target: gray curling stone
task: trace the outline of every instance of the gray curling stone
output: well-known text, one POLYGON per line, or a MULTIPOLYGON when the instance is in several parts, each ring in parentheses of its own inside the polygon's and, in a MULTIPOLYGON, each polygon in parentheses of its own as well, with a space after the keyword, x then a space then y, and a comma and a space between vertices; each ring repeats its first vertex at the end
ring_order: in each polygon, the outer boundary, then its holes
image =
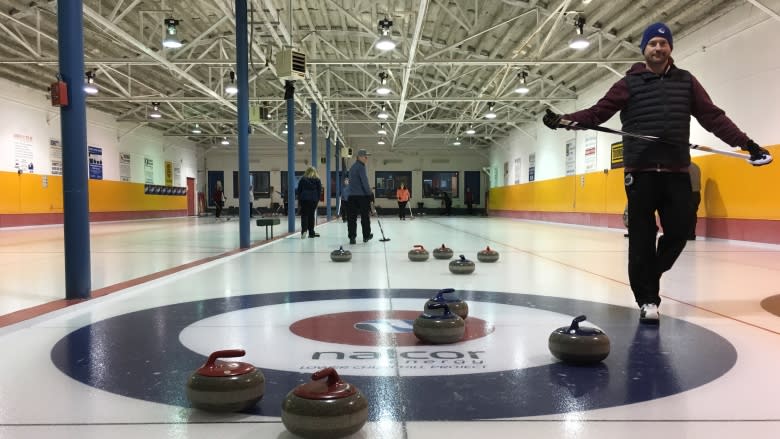
POLYGON ((464 255, 460 255, 459 259, 454 260, 449 263, 449 269, 451 273, 458 274, 469 274, 475 271, 475 265, 473 261, 466 259, 464 255))
POLYGON ((415 245, 413 249, 408 252, 408 256, 409 260, 417 262, 424 261, 428 260, 429 256, 429 252, 421 245, 415 245))
POLYGON ((461 340, 465 333, 465 323, 463 319, 450 311, 449 306, 445 303, 434 303, 426 306, 426 310, 416 319, 413 325, 413 331, 416 337, 423 342, 434 344, 446 344, 455 343, 461 340), (445 310, 441 315, 435 311, 439 309, 445 310))
POLYGON ((368 417, 368 402, 362 393, 354 386, 341 380, 334 368, 330 367, 314 373, 311 382, 300 385, 288 393, 282 404, 282 421, 284 425, 290 432, 303 438, 320 439, 342 438, 357 432, 363 427, 368 417))
POLYGON ((477 259, 481 262, 496 262, 499 258, 499 254, 497 251, 493 250, 487 245, 486 249, 479 251, 477 255, 477 259))
POLYGON ((252 407, 263 397, 265 388, 265 378, 261 371, 249 363, 216 361, 220 358, 229 358, 245 356, 245 351, 241 349, 217 351, 211 354, 205 364, 194 372, 189 379, 187 385, 187 396, 193 407, 207 411, 222 412, 233 412, 245 410, 252 407))
MULTIPOLYGON (((467 303, 461 299, 452 297, 444 297, 444 294, 452 293, 456 290, 450 288, 439 290, 437 294, 426 302, 424 309, 428 310, 428 305, 436 303, 444 303, 448 306, 449 310, 464 320, 468 317, 469 308, 467 303)), ((438 314, 443 314, 443 310, 438 314)))
POLYGON ((330 256, 332 261, 337 262, 346 262, 352 260, 352 253, 348 250, 344 250, 341 245, 340 248, 331 252, 330 256))
POLYGON ((599 329, 591 327, 580 327, 579 324, 587 319, 585 315, 580 315, 574 319, 569 327, 561 327, 552 332, 549 338, 548 343, 549 350, 555 357, 564 362, 575 364, 590 364, 597 363, 605 359, 608 355, 610 351, 610 341, 607 335, 599 329))
POLYGON ((447 247, 443 244, 442 245, 442 246, 433 250, 433 255, 435 259, 448 259, 452 258, 454 253, 452 249, 447 247))

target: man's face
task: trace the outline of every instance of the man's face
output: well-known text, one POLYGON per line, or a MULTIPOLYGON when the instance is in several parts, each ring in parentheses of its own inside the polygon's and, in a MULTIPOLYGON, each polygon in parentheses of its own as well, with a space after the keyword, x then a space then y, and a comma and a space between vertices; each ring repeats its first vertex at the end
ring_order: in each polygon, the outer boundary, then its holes
POLYGON ((662 37, 653 37, 648 43, 645 48, 644 55, 646 62, 651 65, 663 65, 667 63, 672 50, 667 40, 662 37))
POLYGON ((368 156, 359 156, 358 158, 363 164, 367 164, 368 158, 368 156))

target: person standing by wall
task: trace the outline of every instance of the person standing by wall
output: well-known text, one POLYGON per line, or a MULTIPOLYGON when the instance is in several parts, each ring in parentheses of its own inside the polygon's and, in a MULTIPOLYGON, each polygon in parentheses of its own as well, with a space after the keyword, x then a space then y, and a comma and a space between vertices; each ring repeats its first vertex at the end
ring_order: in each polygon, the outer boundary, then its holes
POLYGON ((217 220, 220 219, 226 197, 225 197, 221 181, 216 181, 214 192, 212 198, 215 204, 215 216, 217 220))
POLYGON ((585 125, 598 125, 604 123, 619 111, 624 131, 663 138, 663 143, 624 135, 624 179, 630 225, 628 270, 630 285, 640 309, 640 323, 659 323, 660 276, 671 268, 684 248, 690 230, 691 182, 688 174, 690 162, 690 119, 693 115, 703 127, 731 146, 739 146, 750 153, 750 162, 755 165, 766 164, 770 153, 753 141, 728 118, 723 110, 714 105, 704 88, 690 72, 678 68, 671 57, 673 46, 672 32, 665 23, 654 23, 645 29, 639 46, 645 61, 634 64, 623 78, 614 84, 603 98, 590 108, 566 115, 558 115, 548 109, 542 123, 553 129, 575 123, 585 125), (656 241, 656 210, 659 215, 664 234, 656 241))
POLYGON ((368 242, 372 237, 370 219, 372 194, 367 174, 366 166, 370 154, 364 149, 360 149, 357 153, 355 163, 351 166, 349 171, 348 202, 349 211, 348 222, 348 237, 351 244, 355 244, 357 235, 357 216, 359 215, 361 219, 361 227, 363 238, 363 242, 368 242))
POLYGON ((688 235, 687 240, 692 241, 696 241, 696 231, 698 210, 701 200, 701 172, 699 166, 692 161, 689 168, 689 173, 691 184, 692 195, 691 200, 691 224, 688 235))
POLYGON ((296 189, 296 195, 299 203, 301 220, 301 239, 305 238, 308 232, 309 238, 315 238, 321 236, 314 231, 315 223, 315 212, 320 199, 322 188, 322 184, 315 167, 308 167, 300 180, 296 189))
POLYGON ((405 220, 406 215, 405 215, 407 204, 410 198, 410 191, 406 188, 405 183, 401 182, 399 187, 396 191, 396 196, 398 204, 399 210, 399 217, 401 220, 405 220))
POLYGON ((465 203, 467 207, 467 213, 470 215, 474 214, 473 213, 473 205, 474 203, 473 198, 473 194, 468 186, 465 188, 464 199, 465 203))

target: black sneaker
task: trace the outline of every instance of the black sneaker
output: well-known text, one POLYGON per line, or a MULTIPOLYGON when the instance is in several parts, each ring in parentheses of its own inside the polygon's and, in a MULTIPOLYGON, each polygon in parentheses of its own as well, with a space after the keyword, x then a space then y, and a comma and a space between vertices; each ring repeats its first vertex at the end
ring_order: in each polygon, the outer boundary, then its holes
POLYGON ((348 243, 352 244, 356 244, 356 239, 354 238, 350 238, 350 242, 348 243))
POLYGON ((364 243, 367 242, 373 238, 373 234, 369 234, 368 237, 364 237, 363 240, 364 243))
POLYGON ((313 238, 320 237, 320 234, 316 233, 312 234, 311 235, 310 233, 309 238, 313 238))

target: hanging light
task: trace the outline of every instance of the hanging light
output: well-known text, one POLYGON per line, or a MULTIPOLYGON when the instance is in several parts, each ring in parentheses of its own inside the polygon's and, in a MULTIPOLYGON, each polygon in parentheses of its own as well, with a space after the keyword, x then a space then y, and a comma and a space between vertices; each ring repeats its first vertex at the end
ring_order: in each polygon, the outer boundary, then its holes
POLYGON ((153 110, 149 113, 149 117, 154 119, 158 119, 162 117, 162 115, 159 110, 159 102, 152 102, 152 104, 153 110))
POLYGON ((200 128, 198 123, 196 123, 191 131, 194 134, 201 134, 202 132, 202 130, 200 128))
POLYGON ((582 50, 588 47, 590 43, 583 35, 583 29, 585 22, 585 18, 579 15, 575 21, 576 32, 577 30, 577 36, 570 41, 569 46, 570 48, 578 50, 582 50))
POLYGON ((494 110, 494 108, 495 104, 491 102, 489 103, 488 104, 488 111, 483 116, 487 119, 494 119, 498 116, 497 115, 494 110))
POLYGON ((177 26, 180 21, 172 18, 166 18, 164 21, 165 28, 166 30, 165 35, 166 35, 162 43, 163 47, 168 48, 180 48, 182 44, 177 35, 177 26))
POLYGON ((85 81, 84 90, 87 94, 93 95, 98 93, 98 89, 95 83, 95 72, 91 70, 85 72, 86 77, 85 81))
POLYGON ((384 138, 380 138, 377 142, 378 145, 385 145, 385 141, 384 138))
POLYGON ((299 133, 298 142, 297 140, 297 145, 304 145, 305 143, 303 138, 302 133, 299 133))
POLYGON ((235 72, 230 70, 229 74, 229 78, 230 82, 226 85, 225 90, 226 93, 231 95, 235 95, 238 91, 238 90, 235 84, 235 72))
POLYGON ((389 118, 389 114, 385 111, 385 107, 383 104, 382 107, 380 111, 377 115, 378 118, 385 120, 389 118))
POLYGON ((384 127, 384 124, 380 124, 380 127, 378 131, 377 130, 377 134, 382 135, 386 135, 387 133, 387 132, 384 127))
POLYGON ((514 91, 515 93, 522 94, 526 94, 530 91, 526 83, 527 72, 523 71, 523 72, 518 73, 519 83, 517 87, 514 91))
POLYGON ((281 133, 284 134, 288 134, 288 123, 287 125, 285 122, 284 127, 281 133))
POLYGON ((461 144, 460 138, 458 136, 453 143, 454 146, 460 146, 461 144))
POLYGON ((220 143, 223 145, 230 145, 230 143, 225 136, 224 138, 223 136, 223 140, 220 143))
POLYGON ((376 89, 376 93, 379 95, 387 95, 391 93, 391 89, 387 86, 387 73, 385 72, 380 72, 379 74, 380 82, 380 86, 376 89))
POLYGON ((390 32, 393 22, 386 17, 378 22, 378 29, 382 35, 377 41, 375 45, 377 49, 384 51, 392 50, 396 47, 396 43, 389 37, 390 32))
POLYGON ((469 135, 473 135, 477 133, 471 124, 468 129, 464 132, 469 135))

